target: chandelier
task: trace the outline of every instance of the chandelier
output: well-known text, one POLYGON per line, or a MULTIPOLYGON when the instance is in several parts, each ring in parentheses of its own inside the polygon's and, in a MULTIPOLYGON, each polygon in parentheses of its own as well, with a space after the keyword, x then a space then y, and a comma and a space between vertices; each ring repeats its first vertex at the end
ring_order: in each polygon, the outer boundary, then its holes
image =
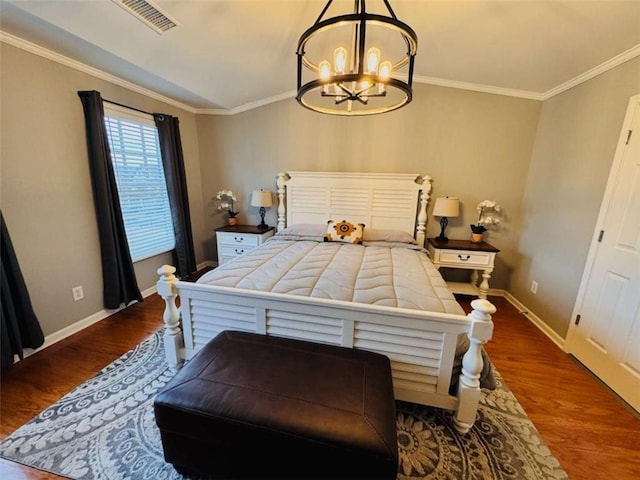
POLYGON ((382 0, 387 11, 382 13, 367 13, 365 0, 354 0, 354 12, 324 19, 333 0, 329 0, 314 24, 303 33, 298 41, 297 56, 297 100, 302 106, 317 112, 336 115, 357 116, 385 113, 405 106, 412 101, 412 83, 414 60, 417 49, 417 35, 408 25, 398 20, 387 0, 382 0))

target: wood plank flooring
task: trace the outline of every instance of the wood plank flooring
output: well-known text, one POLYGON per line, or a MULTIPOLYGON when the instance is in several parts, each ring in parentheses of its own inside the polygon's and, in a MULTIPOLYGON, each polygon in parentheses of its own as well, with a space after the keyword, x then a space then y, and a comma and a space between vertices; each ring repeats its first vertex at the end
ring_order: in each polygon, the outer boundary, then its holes
POLYGON ((548 446, 568 474, 570 479, 599 480, 628 480, 640 478, 640 419, 613 393, 571 356, 564 353, 533 324, 521 314, 503 297, 490 297, 499 311, 494 315, 494 338, 485 346, 488 354, 548 446))
MULTIPOLYGON (((493 338, 486 348, 493 362, 533 422, 551 451, 558 459, 572 480, 628 480, 640 478, 640 420, 614 395, 577 362, 564 353, 502 297, 490 297, 499 310, 494 316, 495 329, 493 338)), ((62 396, 93 375, 162 326, 163 301, 156 294, 132 306, 20 362, 2 373, 0 388, 0 438, 4 438, 62 396)), ((59 479, 60 477, 0 459, 0 479, 5 480, 59 479)), ((459 297, 460 302, 468 311, 470 297, 459 297)))

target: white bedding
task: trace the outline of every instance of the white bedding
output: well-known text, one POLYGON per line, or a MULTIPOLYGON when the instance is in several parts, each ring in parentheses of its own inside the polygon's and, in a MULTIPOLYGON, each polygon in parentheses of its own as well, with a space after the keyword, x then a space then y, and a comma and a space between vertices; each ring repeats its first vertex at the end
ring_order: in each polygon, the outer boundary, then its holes
MULTIPOLYGON (((202 276, 197 282, 245 289, 380 305, 454 314, 465 314, 463 310, 432 263, 426 250, 408 241, 365 241, 363 245, 334 242, 323 242, 321 237, 305 231, 306 235, 289 235, 280 233, 270 238, 260 247, 230 261, 202 276)), ((470 346, 466 333, 458 337, 450 392, 455 391, 462 364, 462 356, 470 346)), ((482 348, 483 366, 479 381, 482 388, 495 389, 495 380, 487 353, 482 348)))
POLYGON ((276 235, 257 248, 205 274, 198 282, 246 289, 370 304, 447 313, 464 314, 463 310, 430 260, 426 251, 416 245, 396 242, 365 242, 364 246, 337 242, 326 242, 308 237, 276 235))

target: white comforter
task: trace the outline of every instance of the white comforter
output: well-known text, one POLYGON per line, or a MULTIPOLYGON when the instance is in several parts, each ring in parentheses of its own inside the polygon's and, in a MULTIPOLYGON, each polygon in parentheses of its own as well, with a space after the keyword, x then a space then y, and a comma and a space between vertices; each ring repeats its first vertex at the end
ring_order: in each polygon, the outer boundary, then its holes
POLYGON ((410 244, 382 242, 367 242, 363 245, 295 239, 285 236, 274 236, 256 249, 213 270, 200 278, 199 283, 204 283, 285 294, 316 297, 360 303, 460 314, 464 313, 429 258, 426 250, 410 244))

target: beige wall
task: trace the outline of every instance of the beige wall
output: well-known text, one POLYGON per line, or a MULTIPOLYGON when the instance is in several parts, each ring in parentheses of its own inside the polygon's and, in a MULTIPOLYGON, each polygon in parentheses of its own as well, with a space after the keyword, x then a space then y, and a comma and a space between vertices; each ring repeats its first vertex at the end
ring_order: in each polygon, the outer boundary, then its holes
MULTIPOLYGON (((275 190, 276 174, 281 171, 294 170, 412 172, 433 176, 433 196, 458 196, 462 204, 462 216, 449 221, 448 235, 453 238, 470 238, 469 224, 477 219, 475 207, 481 200, 494 199, 503 206, 506 216, 502 227, 488 234, 487 239, 501 250, 491 285, 496 288, 505 288, 517 257, 516 251, 521 221, 519 214, 539 116, 540 102, 510 97, 419 84, 414 86, 414 101, 403 109, 383 115, 359 118, 348 118, 323 115, 301 108, 293 98, 233 116, 198 116, 199 147, 201 153, 203 193, 205 199, 212 199, 219 189, 232 189, 240 198, 241 222, 258 223, 257 208, 248 206, 250 191, 261 188, 275 190)), ((216 213, 214 203, 205 204, 205 222, 210 238, 208 256, 216 258, 212 230, 224 223, 224 217, 216 213)), ((428 232, 433 237, 439 233, 438 220, 429 215, 428 232)), ((266 222, 273 226, 276 222, 276 209, 269 209, 266 222)))
MULTIPOLYGON (((46 335, 56 332, 103 309, 100 254, 87 157, 83 111, 77 90, 99 90, 104 98, 147 111, 167 113, 179 117, 185 161, 197 261, 205 260, 203 247, 204 229, 199 157, 195 115, 0 42, 1 147, 0 182, 0 203, 36 313, 46 335), (73 302, 71 288, 83 285, 85 298, 78 302, 73 302)), ((154 286, 157 279, 155 271, 160 265, 172 262, 169 253, 135 264, 139 287, 143 290, 154 286)))
MULTIPOLYGON (((562 336, 566 333, 604 188, 629 97, 640 92, 640 59, 635 59, 543 103, 516 98, 417 84, 413 103, 397 112, 366 118, 331 117, 307 111, 290 99, 232 116, 195 115, 0 42, 1 146, 0 201, 36 311, 48 335, 102 310, 102 287, 99 248, 87 160, 82 109, 77 90, 96 89, 106 98, 147 111, 165 112, 180 117, 197 261, 216 260, 214 228, 224 223, 212 200, 218 189, 232 189, 240 198, 241 222, 258 223, 257 209, 248 205, 251 190, 261 188, 275 189, 275 174, 283 170, 312 170, 414 172, 433 176, 433 196, 459 196, 462 203, 462 217, 450 220, 448 235, 453 238, 468 238, 470 223, 476 220, 475 204, 484 199, 495 199, 504 207, 505 220, 499 229, 490 231, 486 239, 501 249, 491 287, 507 289, 562 336), (73 303, 70 288, 82 284, 86 299, 73 303), (539 282, 538 295, 528 293, 531 280, 539 282)), ((141 290, 152 287, 156 281, 155 268, 172 260, 168 254, 135 265, 141 290)), ((438 235, 438 220, 429 215, 428 234, 438 235)), ((275 209, 268 210, 267 222, 275 225, 275 209)))
POLYGON ((525 220, 518 248, 520 257, 509 287, 510 292, 540 317, 562 337, 566 335, 607 180, 630 96, 640 93, 640 58, 637 58, 546 101, 543 106, 524 197, 521 214, 525 220), (538 282, 537 295, 529 293, 532 279, 538 282))

